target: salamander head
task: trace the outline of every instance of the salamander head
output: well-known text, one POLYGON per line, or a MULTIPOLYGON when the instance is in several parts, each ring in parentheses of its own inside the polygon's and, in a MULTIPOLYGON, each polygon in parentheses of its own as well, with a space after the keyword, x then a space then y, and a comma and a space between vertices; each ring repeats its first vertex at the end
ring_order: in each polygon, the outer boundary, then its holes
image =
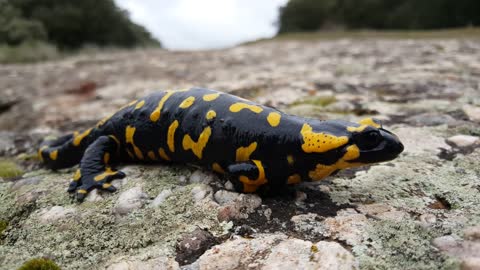
POLYGON ((397 136, 389 131, 384 129, 379 122, 368 117, 360 122, 360 127, 354 128, 349 128, 352 129, 360 130, 352 132, 350 140, 352 144, 356 145, 359 149, 360 156, 351 162, 358 162, 366 164, 388 161, 397 157, 404 149, 404 147, 397 136))
POLYGON ((308 177, 314 180, 320 180, 342 169, 391 160, 395 158, 403 151, 404 147, 396 135, 386 130, 381 126, 380 122, 371 118, 361 120, 358 124, 354 123, 342 121, 326 121, 317 126, 314 124, 305 124, 301 130, 302 140, 302 150, 309 156, 304 161, 308 167, 308 177))

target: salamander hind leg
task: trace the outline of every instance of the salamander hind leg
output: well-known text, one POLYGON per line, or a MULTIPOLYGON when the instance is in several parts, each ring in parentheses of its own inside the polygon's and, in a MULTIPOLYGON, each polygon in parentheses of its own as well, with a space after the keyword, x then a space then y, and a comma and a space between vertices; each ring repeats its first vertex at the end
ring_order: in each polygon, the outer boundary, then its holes
POLYGON ((240 192, 251 193, 256 192, 259 187, 266 184, 268 181, 265 175, 265 170, 264 166, 261 161, 257 160, 248 160, 250 161, 239 162, 231 165, 227 167, 227 171, 233 183, 236 190, 240 192))
POLYGON ((118 156, 118 149, 119 145, 115 139, 109 136, 100 136, 91 144, 87 148, 83 157, 80 162, 80 169, 76 172, 72 181, 69 186, 68 191, 72 193, 74 192, 78 201, 83 201, 89 191, 96 188, 112 192, 116 191, 116 188, 112 186, 111 181, 115 179, 120 179, 126 176, 123 172, 114 170, 112 166, 118 156))

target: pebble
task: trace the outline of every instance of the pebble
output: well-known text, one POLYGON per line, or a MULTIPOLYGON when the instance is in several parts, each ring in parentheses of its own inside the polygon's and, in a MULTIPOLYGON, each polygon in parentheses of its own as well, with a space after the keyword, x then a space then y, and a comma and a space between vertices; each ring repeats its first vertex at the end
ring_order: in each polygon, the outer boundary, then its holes
POLYGON ((153 207, 157 207, 163 204, 163 203, 168 197, 172 195, 173 192, 169 189, 165 189, 164 191, 163 189, 151 203, 150 206, 153 207))
POLYGON ((472 146, 480 143, 480 138, 476 136, 464 135, 456 135, 451 137, 450 137, 447 139, 447 143, 458 148, 464 148, 472 146))
POLYGON ((36 185, 41 182, 42 178, 38 177, 31 177, 23 179, 17 181, 12 184, 11 189, 12 191, 16 191, 20 189, 22 187, 28 185, 36 185))
POLYGON ((240 194, 232 192, 226 191, 218 192, 215 195, 215 199, 222 205, 218 211, 217 217, 219 221, 228 221, 235 220, 244 219, 248 218, 248 215, 254 212, 257 208, 261 206, 262 200, 258 195, 254 194, 240 194))
POLYGON ((75 214, 76 212, 77 211, 73 208, 66 208, 62 206, 54 206, 49 209, 45 209, 41 210, 39 214, 39 218, 42 223, 52 223, 57 221, 71 216, 75 214))
POLYGON ((205 184, 201 184, 199 185, 194 187, 191 191, 192 196, 194 201, 196 202, 200 202, 202 200, 206 198, 212 197, 213 189, 209 186, 205 184))
POLYGON ((196 170, 190 175, 189 180, 190 183, 199 183, 208 184, 212 182, 213 180, 213 175, 209 174, 206 173, 201 170, 196 170))
POLYGON ((208 249, 217 243, 216 239, 208 230, 204 230, 200 228, 196 228, 193 232, 183 235, 179 240, 176 246, 176 261, 183 265, 184 264, 189 264, 193 262, 200 256, 208 249))
POLYGON ((145 203, 148 198, 148 195, 144 193, 141 187, 137 186, 125 191, 121 193, 118 199, 114 208, 114 213, 122 215, 127 214, 134 210, 141 208, 145 203))
POLYGON ((463 110, 468 117, 471 121, 480 122, 480 107, 468 105, 465 105, 463 108, 463 110))

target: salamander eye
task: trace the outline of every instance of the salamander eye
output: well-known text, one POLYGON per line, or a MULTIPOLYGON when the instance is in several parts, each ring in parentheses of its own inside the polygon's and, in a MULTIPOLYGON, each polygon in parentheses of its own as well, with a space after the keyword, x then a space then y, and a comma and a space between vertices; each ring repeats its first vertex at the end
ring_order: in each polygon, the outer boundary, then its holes
POLYGON ((357 139, 356 140, 356 145, 362 149, 370 149, 374 148, 379 145, 382 139, 381 134, 377 131, 370 131, 370 132, 359 134, 357 139))

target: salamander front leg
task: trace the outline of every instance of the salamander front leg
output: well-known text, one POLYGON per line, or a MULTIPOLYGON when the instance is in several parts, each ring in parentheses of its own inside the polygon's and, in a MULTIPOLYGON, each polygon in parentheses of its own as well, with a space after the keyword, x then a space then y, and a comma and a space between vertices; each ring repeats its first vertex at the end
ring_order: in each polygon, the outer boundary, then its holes
POLYGON ((75 174, 73 181, 69 184, 68 192, 75 192, 78 201, 83 201, 89 191, 95 188, 100 188, 112 192, 116 191, 116 188, 111 185, 111 181, 115 179, 120 179, 126 176, 123 172, 114 170, 111 165, 114 158, 118 157, 118 149, 119 145, 115 139, 109 136, 101 136, 94 141, 86 150, 84 155, 80 162, 80 167, 75 174))
POLYGON ((255 192, 258 188, 268 182, 265 175, 265 168, 260 160, 249 160, 251 161, 239 162, 234 164, 227 167, 227 172, 231 177, 234 184, 235 189, 240 192, 244 192, 249 193, 255 192))

